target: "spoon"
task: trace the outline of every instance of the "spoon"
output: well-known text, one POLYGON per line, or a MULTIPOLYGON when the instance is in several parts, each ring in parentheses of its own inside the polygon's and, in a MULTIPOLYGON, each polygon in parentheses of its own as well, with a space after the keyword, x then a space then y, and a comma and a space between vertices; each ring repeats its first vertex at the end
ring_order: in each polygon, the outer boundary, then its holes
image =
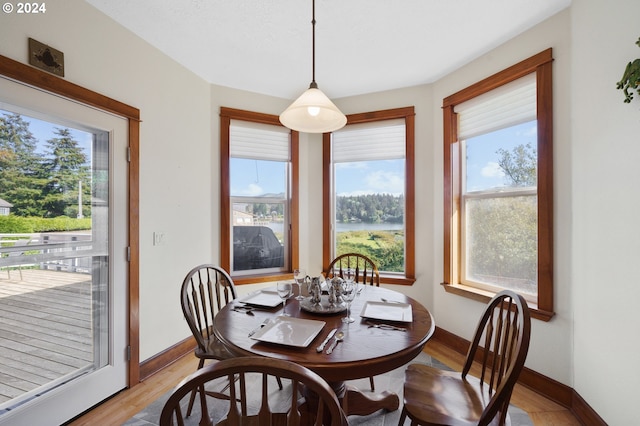
POLYGON ((326 352, 326 354, 331 354, 338 343, 339 342, 343 340, 344 336, 344 332, 340 331, 334 336, 334 339, 329 347, 326 352))

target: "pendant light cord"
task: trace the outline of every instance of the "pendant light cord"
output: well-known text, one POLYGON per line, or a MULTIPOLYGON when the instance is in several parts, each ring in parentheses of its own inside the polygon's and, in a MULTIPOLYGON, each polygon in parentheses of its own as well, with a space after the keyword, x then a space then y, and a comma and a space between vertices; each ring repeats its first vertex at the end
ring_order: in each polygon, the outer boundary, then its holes
POLYGON ((315 80, 315 26, 316 22, 315 17, 315 0, 312 0, 312 22, 311 20, 312 26, 312 81, 309 88, 317 88, 317 84, 315 80))

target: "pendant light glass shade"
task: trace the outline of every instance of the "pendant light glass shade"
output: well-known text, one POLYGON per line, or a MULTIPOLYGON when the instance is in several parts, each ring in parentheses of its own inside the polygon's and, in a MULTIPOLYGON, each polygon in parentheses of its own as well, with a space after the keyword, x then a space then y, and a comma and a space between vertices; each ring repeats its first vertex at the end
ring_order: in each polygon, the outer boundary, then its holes
POLYGON ((345 126, 347 121, 346 117, 322 91, 314 87, 310 87, 283 112, 279 116, 280 122, 286 127, 296 131, 308 133, 323 133, 335 131, 345 126))
POLYGON ((325 133, 337 130, 345 126, 347 121, 346 117, 324 93, 318 89, 315 79, 315 0, 312 0, 312 80, 308 89, 286 109, 279 117, 280 122, 286 127, 296 131, 308 133, 325 133))

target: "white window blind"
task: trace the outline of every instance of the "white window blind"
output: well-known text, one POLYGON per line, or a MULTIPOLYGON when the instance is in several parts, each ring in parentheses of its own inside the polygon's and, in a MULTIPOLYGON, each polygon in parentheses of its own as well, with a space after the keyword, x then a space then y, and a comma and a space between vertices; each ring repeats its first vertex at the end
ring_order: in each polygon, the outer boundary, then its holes
POLYGON ((275 161, 290 161, 290 156, 289 143, 290 131, 283 127, 237 120, 231 120, 230 127, 230 157, 275 161))
POLYGON ((392 159, 400 159, 405 157, 406 141, 405 119, 387 120, 380 122, 349 125, 342 129, 332 133, 332 147, 333 163, 392 159))
POLYGON ((463 140, 536 119, 536 73, 531 74, 509 83, 466 102, 456 105, 453 110, 458 114, 459 123, 458 128, 458 139, 463 140))

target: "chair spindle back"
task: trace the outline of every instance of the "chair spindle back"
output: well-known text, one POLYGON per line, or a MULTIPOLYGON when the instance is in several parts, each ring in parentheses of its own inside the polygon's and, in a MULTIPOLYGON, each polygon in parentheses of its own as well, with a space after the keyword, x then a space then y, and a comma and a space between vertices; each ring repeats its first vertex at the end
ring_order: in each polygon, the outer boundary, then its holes
POLYGON ((214 265, 204 264, 194 268, 188 273, 183 282, 181 292, 183 313, 200 349, 205 350, 207 340, 211 339, 213 332, 213 320, 218 311, 231 301, 236 298, 236 291, 232 279, 223 269, 214 265))
POLYGON ((178 425, 184 424, 180 403, 182 399, 191 394, 193 390, 203 388, 210 382, 219 378, 227 377, 230 383, 235 383, 229 389, 229 400, 217 400, 216 412, 212 413, 210 399, 204 392, 200 392, 200 425, 211 426, 216 422, 216 426, 234 426, 242 424, 297 426, 303 424, 343 426, 348 424, 346 417, 334 392, 322 378, 307 368, 286 360, 258 357, 241 357, 221 361, 206 366, 187 377, 175 388, 163 408, 160 419, 160 426, 170 426, 174 420, 178 425), (275 393, 269 391, 268 375, 290 379, 289 391, 285 398, 284 391, 275 393), (271 408, 270 397, 283 398, 288 401, 286 405, 272 404, 281 410, 271 408), (299 394, 302 390, 305 395, 314 395, 315 404, 306 399, 300 406, 299 394), (253 377, 260 386, 259 392, 247 385, 253 377), (246 412, 246 406, 254 407, 254 412, 246 412), (220 408, 220 404, 228 405, 228 408, 220 408), (238 403, 243 408, 239 410, 238 403), (257 373, 259 378, 253 376, 257 373))
POLYGON ((380 275, 377 266, 371 259, 364 255, 356 253, 347 253, 339 256, 334 259, 326 270, 324 275, 328 278, 337 276, 343 278, 345 273, 346 269, 350 268, 355 271, 355 282, 376 286, 380 286, 380 275))
POLYGON ((492 395, 492 400, 485 408, 482 418, 494 418, 497 411, 502 418, 506 416, 512 389, 524 365, 528 350, 530 335, 530 314, 524 298, 520 295, 508 290, 498 294, 492 299, 478 325, 463 368, 462 375, 463 379, 469 372, 474 360, 479 362, 481 370, 479 376, 482 386, 487 385, 489 394, 492 395))

